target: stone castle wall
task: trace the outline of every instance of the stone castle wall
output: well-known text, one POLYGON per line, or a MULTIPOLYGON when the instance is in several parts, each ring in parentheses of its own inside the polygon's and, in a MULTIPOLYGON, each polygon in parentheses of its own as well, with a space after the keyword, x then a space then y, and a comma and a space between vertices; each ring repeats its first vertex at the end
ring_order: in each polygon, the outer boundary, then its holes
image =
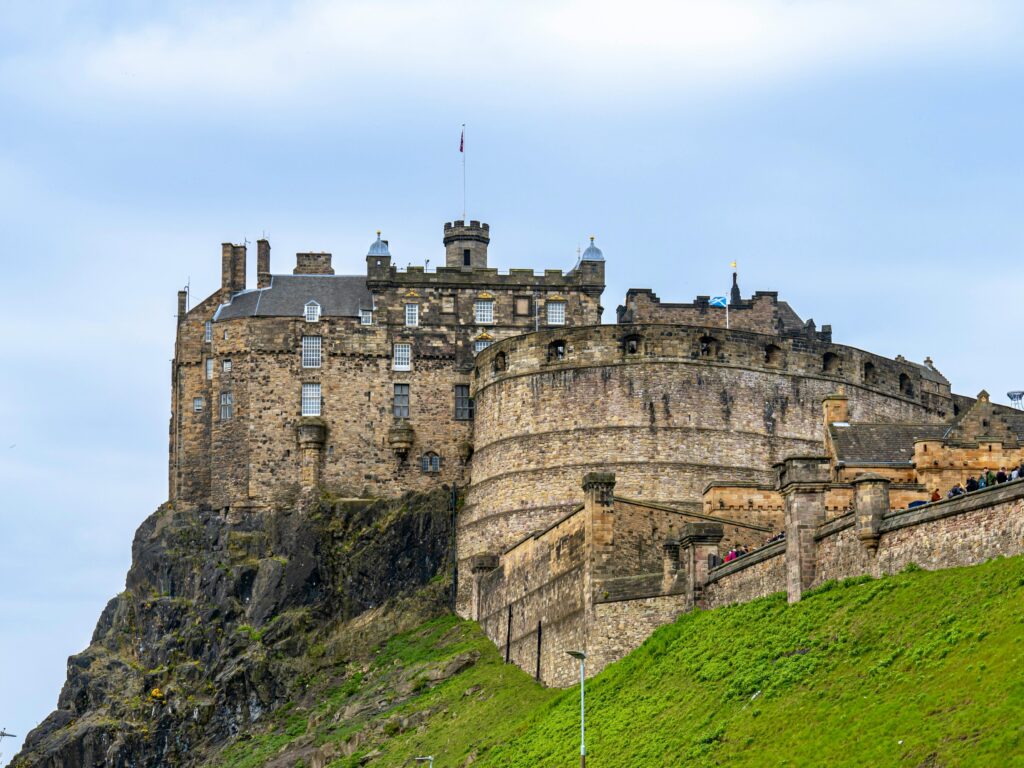
MULTIPOLYGON (((866 545, 862 531, 858 530, 856 512, 852 510, 819 526, 814 534, 813 573, 810 586, 817 586, 827 581, 866 575, 877 577, 894 574, 913 563, 928 570, 974 565, 996 557, 1024 554, 1024 481, 1018 480, 952 499, 947 499, 910 509, 892 510, 881 519, 876 542, 866 545)), ((783 540, 740 559, 713 569, 704 588, 702 606, 711 608, 750 600, 787 589, 786 562, 800 554, 787 549, 789 543, 783 540)))
MULTIPOLYGON (((486 265, 486 242, 472 241, 473 266, 398 270, 387 255, 367 257, 366 283, 374 308, 372 324, 364 325, 358 317, 322 315, 318 322, 306 322, 300 312, 288 317, 260 315, 218 319, 217 311, 245 289, 245 246, 223 246, 223 288, 187 312, 184 297, 179 295, 179 323, 173 367, 169 462, 170 498, 224 508, 294 503, 297 494, 319 485, 347 495, 395 495, 440 484, 465 484, 471 451, 472 421, 456 418, 455 386, 469 385, 477 342, 486 343, 548 326, 545 308, 554 300, 565 304, 564 328, 600 323, 605 264, 583 261, 571 272, 514 270, 504 275, 486 265), (308 422, 301 410, 302 383, 320 383, 322 403, 316 442, 300 444, 299 426, 308 422), (320 336, 322 361, 319 368, 302 367, 302 336, 320 336), (409 419, 399 420, 393 414, 394 385, 409 384, 409 419), (395 343, 411 344, 411 371, 394 370, 392 356, 395 343), (493 301, 493 321, 477 324, 473 306, 477 300, 493 301), (440 456, 440 472, 422 472, 420 458, 429 452, 440 456), (229 419, 221 419, 220 398, 230 393, 233 413, 229 419), (406 326, 405 308, 410 303, 418 306, 418 325, 406 326), (392 429, 405 431, 400 446, 393 440, 392 429), (193 409, 197 397, 203 408, 193 409)), ((330 254, 298 254, 296 275, 331 275, 330 254)), ((273 291, 269 244, 261 240, 259 254, 259 290, 273 291)), ((456 222, 465 238, 488 228, 456 222)), ((445 242, 449 250, 462 247, 448 224, 445 242)))
MULTIPOLYGON (((483 552, 497 553, 529 533, 552 523, 582 501, 576 478, 590 471, 615 471, 617 495, 701 511, 701 494, 710 479, 767 484, 773 480, 772 465, 788 455, 817 452, 823 441, 822 399, 845 384, 855 418, 879 421, 943 421, 946 413, 900 391, 899 374, 921 377, 918 368, 810 338, 783 338, 740 331, 655 325, 628 325, 550 330, 498 342, 479 356, 473 381, 476 406, 471 484, 459 523, 458 546, 461 559, 483 552), (869 386, 851 374, 870 359, 878 375, 869 386), (847 363, 827 374, 822 370, 824 355, 833 354, 847 363), (765 348, 777 349, 768 363, 765 348)), ((460 612, 467 612, 468 591, 460 584, 460 612)))

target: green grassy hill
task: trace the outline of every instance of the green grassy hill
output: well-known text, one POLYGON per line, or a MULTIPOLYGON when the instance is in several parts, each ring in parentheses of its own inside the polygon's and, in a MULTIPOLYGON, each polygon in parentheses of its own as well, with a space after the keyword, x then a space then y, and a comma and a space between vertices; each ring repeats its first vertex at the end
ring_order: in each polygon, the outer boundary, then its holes
MULTIPOLYGON (((915 568, 891 578, 826 584, 797 605, 788 606, 782 594, 731 608, 690 614, 657 632, 638 650, 587 683, 588 765, 594 768, 636 768, 640 766, 1024 766, 1024 557, 967 568, 928 573, 915 568)), ((471 765, 531 768, 578 765, 578 690, 545 690, 514 666, 506 665, 475 624, 443 616, 384 644, 369 661, 324 661, 304 700, 276 713, 260 732, 246 735, 219 754, 214 764, 226 768, 265 766, 407 766, 414 755, 434 754, 436 768, 471 765)))

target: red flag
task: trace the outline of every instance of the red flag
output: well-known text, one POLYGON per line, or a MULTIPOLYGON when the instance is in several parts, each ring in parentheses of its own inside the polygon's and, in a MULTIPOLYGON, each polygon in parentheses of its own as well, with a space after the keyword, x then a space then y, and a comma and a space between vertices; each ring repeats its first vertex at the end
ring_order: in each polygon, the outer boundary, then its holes
POLYGON ((460 144, 459 149, 460 153, 464 153, 464 127, 460 136, 460 144))

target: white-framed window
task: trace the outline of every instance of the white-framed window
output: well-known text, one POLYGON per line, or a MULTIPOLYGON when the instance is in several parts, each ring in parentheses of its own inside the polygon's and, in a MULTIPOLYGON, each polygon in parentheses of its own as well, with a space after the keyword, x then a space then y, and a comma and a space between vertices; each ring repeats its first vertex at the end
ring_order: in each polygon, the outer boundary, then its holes
POLYGON ((301 390, 301 416, 321 416, 321 387, 320 383, 303 383, 301 390))
POLYGON ((204 332, 204 342, 208 343, 212 342, 212 321, 205 321, 204 332))
POLYGON ((433 452, 429 452, 421 456, 421 471, 425 473, 436 473, 440 472, 441 459, 439 455, 433 452))
POLYGON ((232 368, 232 363, 231 359, 224 359, 222 362, 222 372, 227 373, 231 372, 232 368))
POLYGON ((493 311, 494 305, 494 301, 489 299, 479 299, 474 302, 474 319, 476 324, 492 324, 494 321, 493 311))
POLYGON ((318 322, 321 315, 321 308, 319 304, 313 300, 305 304, 305 310, 304 314, 306 322, 318 322))
POLYGON ((546 306, 547 324, 552 325, 565 325, 566 302, 562 301, 547 301, 546 306))
POLYGON ((223 339, 226 340, 229 338, 228 332, 228 328, 223 331, 223 339))
POLYGON ((206 359, 206 380, 212 380, 214 371, 214 360, 212 357, 206 359))
POLYGON ((395 418, 400 418, 407 419, 410 415, 410 384, 394 383, 393 404, 393 414, 395 418))
POLYGON ((233 416, 233 394, 230 392, 223 392, 220 396, 220 417, 221 421, 230 420, 233 416))
POLYGON ((373 311, 364 309, 360 311, 360 323, 367 326, 373 324, 373 311))
POLYGON ((393 346, 393 370, 406 371, 411 370, 411 344, 407 343, 395 343, 393 346))
POLYGON ((202 413, 204 409, 204 399, 201 397, 193 398, 193 409, 194 413, 202 413))
POLYGON ((302 368, 321 368, 321 336, 302 336, 302 368))
POLYGON ((415 303, 407 303, 405 306, 405 325, 407 326, 414 327, 419 325, 419 305, 415 303))
POLYGON ((492 344, 492 340, 482 339, 478 339, 474 341, 473 346, 474 354, 478 354, 484 350, 492 344))

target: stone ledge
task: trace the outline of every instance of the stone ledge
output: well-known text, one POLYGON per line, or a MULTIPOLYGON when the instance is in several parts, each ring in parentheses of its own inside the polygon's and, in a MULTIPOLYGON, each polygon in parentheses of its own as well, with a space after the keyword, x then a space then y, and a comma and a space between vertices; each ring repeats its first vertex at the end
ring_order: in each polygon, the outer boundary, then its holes
POLYGON ((855 512, 848 512, 843 515, 833 519, 819 526, 814 535, 815 542, 836 534, 841 531, 853 526, 855 523, 855 512))
POLYGON ((1024 480, 1019 479, 950 499, 945 499, 908 510, 902 510, 891 512, 883 518, 880 530, 882 534, 960 514, 971 512, 997 504, 1024 499, 1024 480))
POLYGON ((669 506, 655 502, 650 502, 623 497, 615 496, 615 501, 645 508, 677 514, 717 523, 770 533, 773 529, 769 526, 765 526, 711 515, 701 512, 695 512, 669 506))
POLYGON ((778 556, 784 556, 786 551, 786 540, 784 539, 761 547, 738 559, 716 567, 710 570, 706 584, 711 584, 727 576, 743 570, 753 565, 764 562, 778 556))

